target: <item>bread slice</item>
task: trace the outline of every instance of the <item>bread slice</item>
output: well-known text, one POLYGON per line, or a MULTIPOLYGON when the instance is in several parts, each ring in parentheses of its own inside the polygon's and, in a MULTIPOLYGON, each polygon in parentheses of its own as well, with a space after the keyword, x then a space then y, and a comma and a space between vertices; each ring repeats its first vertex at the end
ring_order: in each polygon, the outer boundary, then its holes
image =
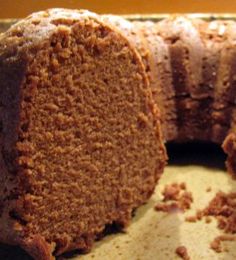
POLYGON ((18 23, 0 37, 0 80, 1 84, 0 105, 0 128, 1 132, 0 175, 0 241, 9 244, 19 245, 37 260, 50 260, 55 256, 72 249, 89 250, 93 242, 103 231, 107 225, 117 224, 125 227, 129 222, 133 210, 142 204, 150 197, 161 174, 166 160, 165 149, 162 142, 158 112, 153 102, 145 70, 139 55, 127 38, 114 28, 105 23, 96 15, 86 11, 75 11, 63 9, 52 9, 47 11, 36 13, 18 23))

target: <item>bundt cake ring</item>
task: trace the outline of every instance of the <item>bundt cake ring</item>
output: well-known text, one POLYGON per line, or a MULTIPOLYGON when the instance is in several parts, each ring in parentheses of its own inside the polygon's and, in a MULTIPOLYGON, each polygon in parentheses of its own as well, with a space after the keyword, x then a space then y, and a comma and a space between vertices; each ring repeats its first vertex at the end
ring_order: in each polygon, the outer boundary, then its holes
POLYGON ((0 194, 0 242, 23 247, 34 259, 49 260, 65 252, 76 249, 87 251, 108 225, 115 224, 125 228, 130 221, 133 210, 147 201, 153 192, 166 164, 167 157, 164 142, 182 142, 194 140, 209 141, 222 145, 228 155, 227 166, 231 173, 236 172, 235 157, 236 144, 235 127, 235 73, 236 66, 235 21, 216 21, 210 22, 178 16, 169 17, 157 23, 149 22, 131 22, 120 17, 108 15, 100 16, 85 10, 50 9, 46 11, 35 13, 14 25, 6 32, 0 35, 0 84, 1 88, 0 101, 0 194))

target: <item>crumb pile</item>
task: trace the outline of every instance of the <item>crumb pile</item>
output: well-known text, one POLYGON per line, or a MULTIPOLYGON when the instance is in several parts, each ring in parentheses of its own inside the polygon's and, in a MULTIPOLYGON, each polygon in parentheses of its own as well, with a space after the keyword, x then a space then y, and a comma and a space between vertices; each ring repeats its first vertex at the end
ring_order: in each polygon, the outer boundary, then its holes
POLYGON ((186 184, 184 183, 172 183, 174 184, 166 185, 163 191, 162 192, 163 198, 161 202, 156 204, 155 206, 155 210, 158 211, 169 212, 184 211, 191 208, 191 203, 193 202, 193 198, 191 192, 186 191, 186 184))
MULTIPOLYGON (((236 241, 236 237, 232 235, 221 235, 219 236, 218 236, 212 241, 210 245, 211 249, 212 249, 216 252, 219 253, 223 251, 221 244, 222 242, 227 241, 236 241)), ((227 247, 226 249, 223 250, 227 251, 227 247)))
POLYGON ((218 192, 211 202, 209 204, 202 212, 202 216, 213 216, 217 219, 218 223, 218 228, 222 229, 225 233, 229 233, 233 234, 236 233, 236 193, 229 193, 227 194, 223 192, 218 192))
POLYGON ((209 203, 209 204, 205 209, 201 210, 197 210, 196 215, 186 217, 185 220, 189 222, 195 222, 203 219, 204 217, 206 223, 210 223, 213 216, 217 221, 217 227, 223 231, 226 234, 218 236, 211 242, 210 247, 218 253, 222 251, 221 244, 222 241, 232 241, 236 240, 236 235, 232 235, 236 233, 236 193, 232 192, 228 194, 220 191, 215 196, 209 203))

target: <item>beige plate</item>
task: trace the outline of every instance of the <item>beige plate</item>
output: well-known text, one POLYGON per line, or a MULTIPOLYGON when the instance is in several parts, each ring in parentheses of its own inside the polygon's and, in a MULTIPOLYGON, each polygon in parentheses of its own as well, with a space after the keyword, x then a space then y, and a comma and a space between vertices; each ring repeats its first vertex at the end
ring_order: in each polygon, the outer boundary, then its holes
MULTIPOLYGON (((236 184, 219 163, 224 161, 223 155, 214 152, 214 148, 207 152, 207 155, 202 155, 203 146, 197 153, 194 147, 194 153, 183 153, 183 151, 175 152, 171 158, 176 158, 175 162, 166 167, 164 174, 160 181, 155 193, 147 204, 138 209, 134 218, 126 233, 110 235, 95 244, 91 253, 84 255, 74 257, 73 259, 87 260, 91 259, 96 260, 163 260, 170 260, 179 259, 174 250, 179 246, 186 246, 192 260, 198 260, 202 259, 213 260, 236 260, 236 249, 235 242, 226 242, 222 243, 222 248, 226 250, 221 253, 216 253, 210 249, 210 242, 222 232, 217 228, 214 219, 210 224, 206 224, 204 220, 194 223, 189 223, 184 221, 185 217, 194 214, 197 209, 203 209, 219 190, 227 192, 236 190, 236 184), (194 200, 192 208, 184 213, 163 213, 154 211, 154 205, 161 200, 161 191, 165 185, 175 182, 185 182, 188 190, 192 192, 194 200), (208 187, 212 188, 212 192, 206 192, 208 187), (178 155, 182 153, 182 157, 178 155)), ((235 15, 231 14, 216 14, 212 15, 208 14, 192 14, 191 16, 207 19, 235 19, 235 15)), ((147 15, 143 16, 137 15, 127 15, 125 17, 131 20, 152 20, 157 21, 167 15, 147 15)), ((16 22, 16 19, 0 20, 0 32, 4 31, 12 24, 16 22)), ((182 150, 182 145, 177 148, 182 150)))

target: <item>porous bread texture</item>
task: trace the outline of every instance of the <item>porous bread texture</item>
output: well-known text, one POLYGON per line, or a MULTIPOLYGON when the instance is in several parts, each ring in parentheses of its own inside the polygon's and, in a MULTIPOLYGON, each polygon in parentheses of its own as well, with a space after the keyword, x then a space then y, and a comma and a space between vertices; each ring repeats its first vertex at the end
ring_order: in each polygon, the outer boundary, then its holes
POLYGON ((105 23, 96 15, 86 11, 59 9, 52 9, 47 11, 36 13, 21 21, 0 37, 0 80, 1 84, 0 107, 1 138, 0 169, 0 179, 2 184, 0 188, 0 241, 6 243, 20 245, 34 258, 40 260, 53 259, 53 255, 58 255, 72 249, 89 250, 93 242, 106 226, 114 223, 125 227, 130 220, 132 211, 147 200, 152 193, 165 165, 166 155, 161 136, 158 111, 153 102, 146 74, 139 54, 119 31, 105 23))

